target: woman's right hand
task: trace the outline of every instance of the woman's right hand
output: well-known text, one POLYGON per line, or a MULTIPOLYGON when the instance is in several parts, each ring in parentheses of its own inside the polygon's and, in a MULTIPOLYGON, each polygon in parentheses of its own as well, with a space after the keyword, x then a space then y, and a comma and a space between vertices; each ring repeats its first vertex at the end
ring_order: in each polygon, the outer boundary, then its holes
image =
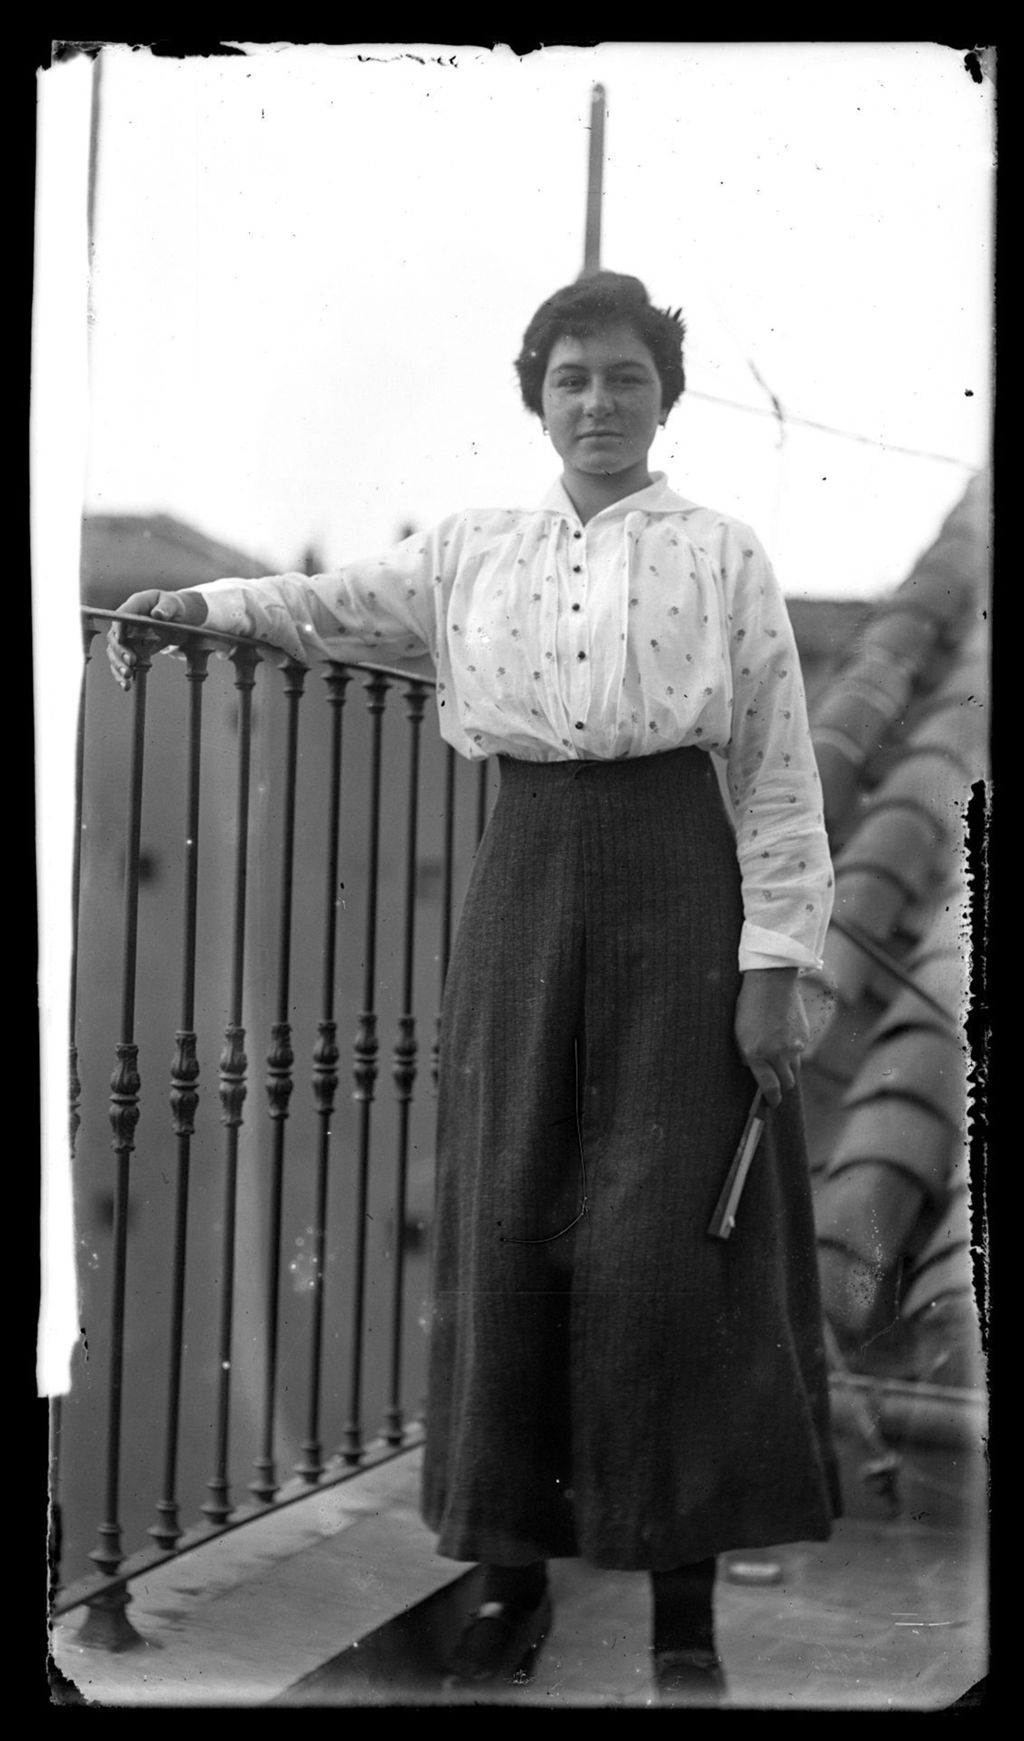
MULTIPOLYGON (((193 590, 171 592, 153 589, 133 594, 119 608, 119 614, 148 617, 160 622, 178 621, 197 627, 205 622, 208 612, 204 596, 193 590)), ((115 621, 110 624, 107 637, 107 657, 115 678, 123 689, 128 690, 135 673, 136 657, 123 638, 122 625, 115 621)))

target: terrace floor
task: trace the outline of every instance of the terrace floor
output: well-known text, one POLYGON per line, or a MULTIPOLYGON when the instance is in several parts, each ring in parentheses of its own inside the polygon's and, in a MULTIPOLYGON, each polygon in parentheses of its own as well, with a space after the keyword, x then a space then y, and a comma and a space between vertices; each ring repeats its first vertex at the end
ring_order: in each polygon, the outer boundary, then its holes
MULTIPOLYGON (((116 1707, 448 1705, 462 1702, 443 1690, 439 1665, 474 1599, 475 1574, 438 1559, 416 1512, 419 1453, 414 1449, 159 1566, 134 1582, 130 1612, 141 1643, 117 1656, 82 1646, 77 1636, 83 1611, 68 1613, 52 1630, 51 1700, 116 1707)), ((890 1518, 853 1490, 854 1514, 838 1522, 832 1541, 725 1557, 717 1593, 718 1631, 732 1709, 936 1711, 967 1701, 988 1671, 986 1530, 981 1492, 951 1508, 931 1501, 958 1488, 966 1472, 946 1452, 902 1481, 900 1515, 890 1518), (772 1565, 779 1581, 756 1581, 772 1565)), ((645 1574, 598 1572, 577 1561, 556 1561, 551 1568, 556 1618, 529 1681, 488 1702, 549 1709, 654 1707, 647 1649, 648 1586, 645 1574)))
MULTIPOLYGON (((984 1567, 963 1536, 909 1523, 893 1525, 851 1520, 841 1523, 831 1544, 794 1546, 777 1556, 783 1581, 770 1586, 736 1585, 725 1572, 717 1596, 718 1636, 728 1680, 727 1707, 736 1710, 943 1710, 955 1705, 983 1680, 987 1666, 984 1567)), ((556 1619, 528 1682, 486 1702, 558 1709, 655 1707, 647 1652, 648 1592, 644 1575, 601 1572, 567 1560, 551 1568, 556 1619)), ((433 1640, 391 1632, 343 1655, 274 1701, 289 1706, 401 1703, 420 1705, 482 1702, 442 1692, 436 1681, 440 1625, 433 1640)))

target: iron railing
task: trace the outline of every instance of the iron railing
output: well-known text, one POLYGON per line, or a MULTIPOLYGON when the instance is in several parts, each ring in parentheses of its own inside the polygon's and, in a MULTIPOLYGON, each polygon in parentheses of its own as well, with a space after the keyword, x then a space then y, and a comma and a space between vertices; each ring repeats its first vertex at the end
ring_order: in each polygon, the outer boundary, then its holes
POLYGON ((423 1283, 433 1116, 421 1066, 427 1029, 436 1082, 440 1002, 458 899, 488 812, 488 763, 473 769, 422 727, 434 678, 374 664, 324 663, 319 694, 305 665, 246 639, 123 618, 138 665, 127 697, 90 649, 114 613, 84 611, 85 662, 79 723, 70 1040, 71 1130, 83 1339, 69 1396, 53 1405, 51 1456, 58 1583, 55 1612, 87 1602, 86 1637, 117 1647, 131 1641, 129 1581, 151 1564, 414 1443, 419 1433, 426 1290, 410 1298, 410 1265, 423 1283), (392 1097, 381 1094, 381 1023, 393 1024, 392 1097), (254 1047, 264 1046, 264 1111, 254 1096, 254 1047), (351 1023, 350 1092, 343 1093, 342 1020, 351 1023), (356 682, 366 691, 361 724, 349 701, 356 682), (421 1207, 409 1210, 410 1167, 421 1207), (246 1462, 250 1499, 236 1497, 246 1462), (85 1549, 89 1505, 97 1540, 85 1549), (82 1558, 96 1571, 75 1577, 82 1558))

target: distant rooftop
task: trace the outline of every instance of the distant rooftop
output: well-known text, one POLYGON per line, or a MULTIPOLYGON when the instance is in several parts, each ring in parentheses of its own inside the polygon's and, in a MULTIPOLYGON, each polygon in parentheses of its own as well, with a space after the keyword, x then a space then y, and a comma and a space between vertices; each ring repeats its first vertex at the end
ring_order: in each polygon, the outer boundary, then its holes
POLYGON ((273 572, 272 567, 250 554, 214 540, 192 526, 166 514, 88 514, 82 519, 81 594, 83 604, 102 609, 115 609, 131 592, 158 585, 172 591, 226 576, 253 578, 273 572))
POLYGON ((802 659, 829 660, 840 658, 861 627, 868 619, 877 601, 844 598, 840 599, 826 598, 788 597, 786 603, 802 659))

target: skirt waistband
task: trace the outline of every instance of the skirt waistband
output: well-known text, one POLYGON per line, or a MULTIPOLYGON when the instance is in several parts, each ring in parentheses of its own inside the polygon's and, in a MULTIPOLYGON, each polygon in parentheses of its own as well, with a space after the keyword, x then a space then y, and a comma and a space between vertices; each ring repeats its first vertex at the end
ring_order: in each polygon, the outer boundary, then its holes
POLYGON ((715 779, 708 752, 697 746, 681 746, 652 755, 605 760, 597 759, 570 759, 542 762, 499 755, 497 759, 504 788, 528 783, 554 785, 580 780, 608 784, 631 783, 654 784, 715 779))

